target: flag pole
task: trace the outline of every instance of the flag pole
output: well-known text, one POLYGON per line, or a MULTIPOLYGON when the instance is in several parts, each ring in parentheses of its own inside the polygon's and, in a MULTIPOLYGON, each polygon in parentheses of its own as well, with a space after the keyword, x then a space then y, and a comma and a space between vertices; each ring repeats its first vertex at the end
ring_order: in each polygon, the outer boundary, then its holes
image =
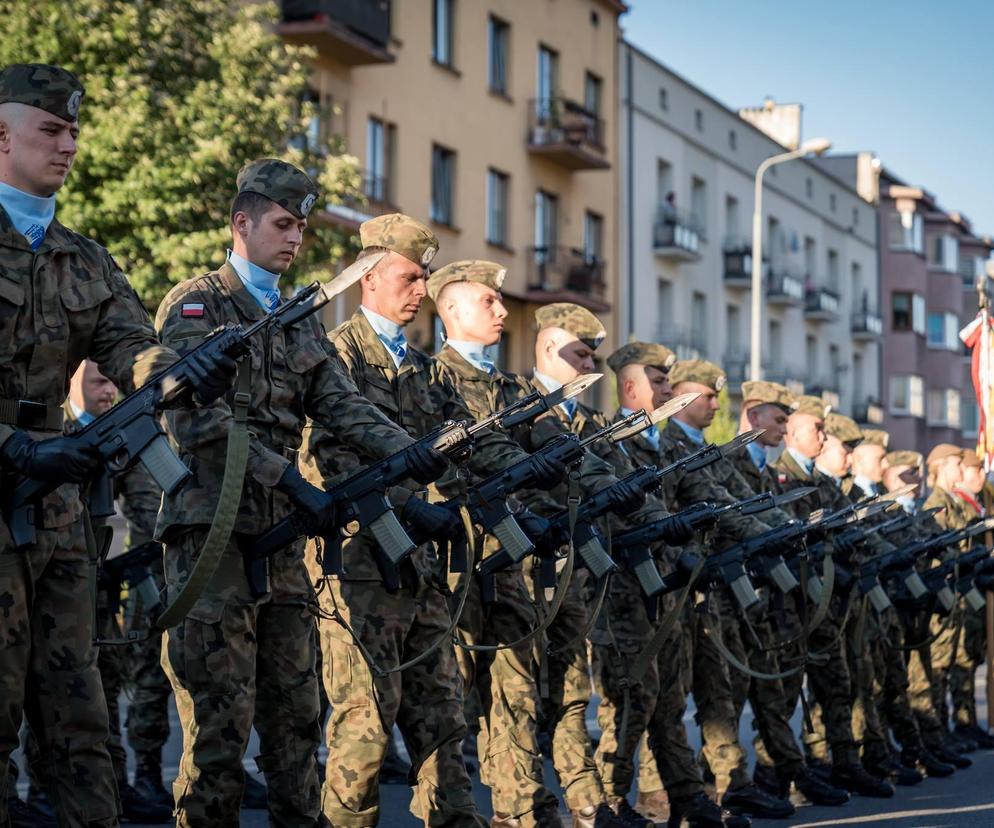
MULTIPOLYGON (((982 445, 978 445, 978 451, 983 458, 985 472, 989 474, 991 470, 991 445, 992 439, 991 424, 991 392, 990 309, 991 301, 989 276, 986 271, 979 275, 977 282, 978 300, 982 329, 979 345, 982 349, 980 369, 976 374, 978 401, 980 405, 978 424, 982 416, 982 445)), ((987 707, 987 728, 990 732, 994 711, 994 592, 987 590, 985 609, 985 684, 987 707)), ((985 516, 990 516, 994 511, 994 499, 990 488, 985 481, 984 492, 985 516)), ((989 552, 994 545, 994 533, 988 529, 985 536, 985 544, 989 552)))

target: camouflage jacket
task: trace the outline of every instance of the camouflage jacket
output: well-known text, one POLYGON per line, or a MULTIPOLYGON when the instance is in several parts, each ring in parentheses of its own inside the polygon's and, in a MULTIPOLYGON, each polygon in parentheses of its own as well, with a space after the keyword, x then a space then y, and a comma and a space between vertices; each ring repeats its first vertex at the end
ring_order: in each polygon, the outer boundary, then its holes
MULTIPOLYGON (((358 311, 328 335, 338 349, 349 376, 364 396, 410 436, 421 437, 446 420, 474 421, 474 417, 447 374, 434 359, 410 345, 399 369, 362 312, 358 311)), ((335 473, 344 474, 355 471, 356 463, 350 451, 343 451, 341 430, 320 428, 316 422, 308 434, 304 461, 309 480, 332 485, 335 473), (326 458, 327 470, 322 474, 315 464, 317 458, 326 458)), ((518 445, 498 431, 484 430, 476 435, 474 447, 467 464, 470 472, 481 477, 487 476, 527 456, 518 445)), ((362 530, 343 545, 344 578, 349 580, 378 581, 382 578, 374 554, 376 547, 371 535, 362 530)), ((429 577, 435 564, 431 546, 424 546, 412 556, 411 560, 420 577, 429 577)), ((456 494, 460 487, 453 472, 433 486, 438 497, 447 498, 456 494)), ((401 493, 395 492, 391 499, 399 505, 401 493)))
MULTIPOLYGON (((236 527, 238 533, 259 534, 291 511, 288 499, 273 489, 301 445, 303 430, 308 417, 333 431, 348 448, 374 460, 408 446, 412 440, 357 393, 315 314, 289 329, 269 329, 253 342, 251 360, 251 402, 249 410, 250 453, 236 527)), ((165 540, 176 527, 211 524, 223 476, 228 434, 232 421, 233 390, 209 409, 168 411, 166 419, 169 435, 193 475, 177 492, 164 498, 156 532, 165 540)), ((160 306, 155 320, 164 342, 183 354, 193 348, 213 329, 226 323, 251 324, 266 315, 228 263, 219 270, 185 281, 171 290, 160 306), (203 314, 183 315, 186 305, 203 305, 203 314)))
MULTIPOLYGON (((53 220, 37 252, 16 229, 0 207, 0 399, 36 401, 56 409, 66 400, 70 379, 83 359, 90 358, 120 388, 127 393, 175 361, 175 354, 160 346, 145 310, 123 273, 103 247, 53 220)), ((43 526, 51 528, 71 524, 82 513, 77 486, 64 485, 43 500, 43 526)), ((0 423, 0 445, 19 429, 14 425, 0 423)), ((35 439, 48 439, 59 435, 51 431, 28 431, 35 439)))
POLYGON ((817 491, 784 507, 798 519, 806 520, 811 513, 819 509, 834 511, 849 505, 850 501, 832 479, 827 477, 816 469, 809 475, 800 465, 790 452, 785 450, 778 460, 772 465, 772 472, 775 476, 775 485, 778 492, 787 492, 803 486, 814 486, 817 491))
POLYGON ((934 516, 936 521, 945 531, 963 528, 976 517, 974 510, 961 498, 955 494, 937 486, 931 490, 923 506, 925 510, 935 507, 943 507, 943 511, 939 512, 934 516))

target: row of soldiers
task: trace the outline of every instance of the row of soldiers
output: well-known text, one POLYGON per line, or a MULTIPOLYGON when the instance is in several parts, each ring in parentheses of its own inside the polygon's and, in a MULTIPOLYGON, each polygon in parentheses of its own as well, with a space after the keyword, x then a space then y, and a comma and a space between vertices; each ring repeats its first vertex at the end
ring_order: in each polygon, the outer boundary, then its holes
MULTIPOLYGON (((65 482, 35 507, 33 542, 21 545, 6 512, 0 524, 0 600, 6 616, 0 662, 0 810, 10 783, 7 763, 24 716, 37 743, 37 764, 60 826, 116 826, 127 779, 108 754, 108 703, 96 664, 111 645, 92 646, 90 594, 95 543, 75 484, 91 480, 109 461, 62 434, 67 380, 85 357, 126 392, 187 359, 195 393, 162 408, 164 428, 187 473, 163 494, 151 533, 162 546, 166 604, 186 604, 177 620, 151 594, 148 621, 179 711, 184 748, 171 799, 179 826, 236 826, 245 782, 242 762, 253 726, 258 733, 270 820, 278 826, 371 826, 380 823, 378 775, 398 726, 411 759, 412 814, 432 826, 487 826, 474 802, 462 745, 475 732, 481 777, 492 793, 492 826, 562 826, 559 801, 543 776, 542 734, 575 826, 749 825, 749 816, 788 818, 794 792, 817 804, 842 805, 851 795, 892 797, 892 781, 908 784, 970 764, 960 751, 986 739, 962 693, 980 651, 957 600, 940 615, 927 595, 903 595, 880 568, 881 602, 863 575, 916 542, 955 526, 953 505, 916 518, 908 484, 917 466, 821 403, 770 382, 744 383, 740 438, 722 449, 704 440, 726 378, 720 367, 702 360, 679 361, 663 344, 632 342, 606 356, 617 382, 618 411, 605 415, 574 396, 594 369, 605 328, 590 310, 565 302, 537 309, 534 375, 515 376, 494 364, 507 313, 501 298, 505 268, 486 260, 461 261, 430 271, 439 243, 429 227, 404 214, 383 215, 360 226, 361 304, 350 319, 328 334, 313 315, 283 326, 263 324, 289 307, 278 285, 298 254, 318 189, 304 172, 273 158, 250 162, 238 174, 230 217, 232 245, 223 266, 177 285, 157 309, 154 331, 121 271, 103 249, 54 220, 54 196, 72 166, 82 86, 62 68, 30 65, 0 72, 0 334, 0 461, 5 475, 65 482), (445 328, 445 344, 434 357, 416 349, 404 333, 430 298, 445 328), (243 362, 201 348, 218 329, 257 330, 243 362), (755 716, 757 767, 751 774, 737 730, 747 700, 755 716), (696 757, 682 719, 692 694, 704 749, 696 757), (584 718, 594 688, 602 737, 594 748, 584 718), (947 730, 946 686, 959 681, 957 731, 947 730), (800 702, 807 721, 802 745, 789 724, 800 702), (322 779, 317 762, 323 720, 328 756, 322 779), (217 508, 243 465, 230 508, 217 508)), ((960 450, 942 446, 928 457, 937 492, 955 493, 960 450)), ((156 756, 139 768, 144 786, 162 788, 156 756)))

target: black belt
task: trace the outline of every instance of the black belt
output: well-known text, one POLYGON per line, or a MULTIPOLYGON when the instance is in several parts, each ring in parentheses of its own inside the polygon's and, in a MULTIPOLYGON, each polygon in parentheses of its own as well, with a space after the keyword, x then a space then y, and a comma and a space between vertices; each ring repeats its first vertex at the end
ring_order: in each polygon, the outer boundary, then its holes
POLYGON ((61 432, 63 430, 64 412, 61 406, 53 406, 29 400, 0 399, 0 424, 11 425, 29 430, 61 432))

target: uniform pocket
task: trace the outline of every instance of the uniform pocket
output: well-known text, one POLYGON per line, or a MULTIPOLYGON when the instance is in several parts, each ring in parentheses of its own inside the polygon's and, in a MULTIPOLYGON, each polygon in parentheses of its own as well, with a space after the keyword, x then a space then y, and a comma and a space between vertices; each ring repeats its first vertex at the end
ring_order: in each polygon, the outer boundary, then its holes
POLYGON ((111 298, 111 291, 107 283, 100 279, 87 282, 76 283, 64 288, 60 292, 62 302, 67 309, 72 312, 78 312, 92 308, 111 298))

